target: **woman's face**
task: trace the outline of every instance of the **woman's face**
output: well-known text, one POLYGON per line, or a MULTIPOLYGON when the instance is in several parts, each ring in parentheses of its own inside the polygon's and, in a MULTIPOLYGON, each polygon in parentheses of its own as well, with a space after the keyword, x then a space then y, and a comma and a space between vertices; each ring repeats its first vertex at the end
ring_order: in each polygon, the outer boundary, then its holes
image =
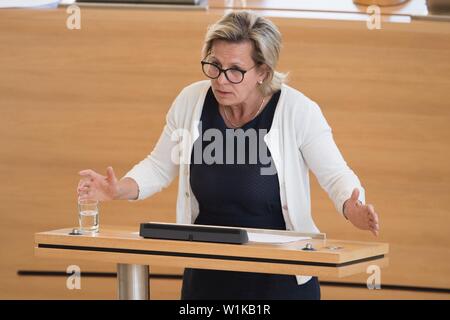
POLYGON ((245 102, 249 99, 255 99, 255 95, 258 95, 258 81, 264 80, 265 71, 263 66, 254 67, 255 63, 252 58, 253 44, 249 41, 237 43, 228 42, 223 40, 214 40, 210 55, 205 59, 209 62, 216 64, 223 69, 233 68, 237 68, 244 71, 249 70, 245 74, 242 83, 235 84, 228 81, 223 72, 217 79, 211 79, 213 93, 219 104, 226 105, 237 105, 245 102))

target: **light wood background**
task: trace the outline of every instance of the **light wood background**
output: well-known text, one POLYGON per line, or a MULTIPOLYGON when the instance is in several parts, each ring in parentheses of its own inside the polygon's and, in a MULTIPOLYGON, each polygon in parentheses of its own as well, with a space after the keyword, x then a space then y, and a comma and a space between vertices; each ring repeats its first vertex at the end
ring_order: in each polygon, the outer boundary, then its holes
MULTIPOLYGON (((0 298, 115 298, 115 283, 112 277, 84 277, 81 291, 66 290, 64 276, 18 276, 18 270, 51 271, 64 272, 69 263, 35 258, 33 254, 33 233, 77 225, 76 190, 79 170, 89 168, 105 173, 106 167, 111 164, 120 177, 152 150, 161 132, 167 110, 178 92, 186 85, 203 78, 199 65, 202 41, 207 26, 219 18, 223 11, 198 12, 135 10, 82 9, 82 30, 67 30, 66 25, 67 13, 61 9, 49 11, 0 10, 0 172, 2 179, 0 198, 0 298)), ((383 24, 382 30, 367 30, 365 23, 355 22, 272 18, 283 34, 284 45, 278 70, 290 72, 290 84, 319 103, 334 132, 335 139, 348 163, 360 178, 367 192, 367 201, 373 204, 381 219, 381 234, 378 241, 390 243, 390 266, 382 272, 382 285, 403 286, 412 290, 383 290, 373 293, 366 289, 323 285, 323 298, 449 298, 450 280, 450 170, 449 166, 450 142, 450 25, 446 23, 414 21, 410 24, 383 24), (413 287, 447 289, 444 293, 413 291, 413 287)), ((151 220, 175 221, 176 181, 168 189, 140 203, 116 202, 101 204, 100 224, 138 226, 140 222, 151 220)), ((313 177, 312 182, 312 207, 316 223, 330 238, 369 241, 375 240, 370 234, 357 230, 339 216, 313 177)), ((157 279, 152 287, 152 298, 179 298, 180 279, 157 279)), ((113 274, 115 265, 72 261, 84 271, 113 274)), ((321 280, 365 284, 368 274, 350 278, 321 280)), ((153 269, 154 274, 181 274, 181 270, 153 269)))

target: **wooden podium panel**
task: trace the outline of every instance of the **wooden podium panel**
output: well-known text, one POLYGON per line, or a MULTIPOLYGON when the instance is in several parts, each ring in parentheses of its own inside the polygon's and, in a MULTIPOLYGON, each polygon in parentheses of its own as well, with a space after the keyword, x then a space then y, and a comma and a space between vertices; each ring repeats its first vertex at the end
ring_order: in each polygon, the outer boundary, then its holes
POLYGON ((381 243, 320 239, 301 240, 284 244, 271 244, 251 242, 243 245, 154 239, 145 239, 139 236, 139 231, 120 227, 102 227, 99 233, 92 235, 70 235, 71 229, 63 229, 35 234, 35 256, 59 259, 85 260, 123 264, 226 270, 297 275, 326 276, 344 277, 360 273, 365 273, 368 266, 373 265, 384 267, 388 265, 388 260, 386 256, 389 250, 388 244, 381 243), (315 251, 307 251, 303 250, 308 242, 312 244, 315 251))

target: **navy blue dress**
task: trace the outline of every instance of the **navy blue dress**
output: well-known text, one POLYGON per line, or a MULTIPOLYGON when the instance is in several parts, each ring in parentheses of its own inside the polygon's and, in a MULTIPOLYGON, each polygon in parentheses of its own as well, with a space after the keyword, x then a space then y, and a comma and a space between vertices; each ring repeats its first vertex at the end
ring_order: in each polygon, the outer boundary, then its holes
MULTIPOLYGON (((239 129, 228 129, 218 109, 218 104, 210 87, 206 96, 201 117, 201 135, 194 143, 191 159, 190 172, 190 182, 191 188, 199 204, 199 214, 195 222, 197 224, 286 230, 282 213, 278 177, 276 173, 269 175, 261 175, 261 168, 272 166, 270 153, 263 140, 264 134, 257 134, 260 132, 267 133, 270 129, 281 91, 276 92, 261 113, 254 119, 239 129), (233 139, 232 135, 227 136, 226 131, 241 129, 248 133, 254 129, 258 143, 250 145, 250 139, 245 139, 245 164, 238 157, 239 144, 236 138, 233 144, 226 145, 226 139, 233 139), (201 138, 209 128, 221 133, 223 138, 222 149, 207 147, 216 140, 201 138), (203 158, 194 158, 194 152, 202 151, 203 158), (207 159, 204 155, 211 155, 216 161, 212 163, 211 158, 207 159)), ((304 285, 298 285, 295 276, 257 273, 194 269, 186 268, 183 276, 182 299, 215 299, 219 300, 242 299, 320 299, 320 289, 318 279, 314 278, 304 285)))

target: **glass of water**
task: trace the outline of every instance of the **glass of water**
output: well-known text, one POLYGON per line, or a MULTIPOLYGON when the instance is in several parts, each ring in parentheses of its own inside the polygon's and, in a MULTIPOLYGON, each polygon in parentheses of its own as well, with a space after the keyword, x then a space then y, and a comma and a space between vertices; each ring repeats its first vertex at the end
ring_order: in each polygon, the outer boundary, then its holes
POLYGON ((79 198, 78 203, 79 220, 80 230, 82 234, 94 234, 98 232, 99 228, 99 202, 96 200, 88 199, 80 200, 79 198))

